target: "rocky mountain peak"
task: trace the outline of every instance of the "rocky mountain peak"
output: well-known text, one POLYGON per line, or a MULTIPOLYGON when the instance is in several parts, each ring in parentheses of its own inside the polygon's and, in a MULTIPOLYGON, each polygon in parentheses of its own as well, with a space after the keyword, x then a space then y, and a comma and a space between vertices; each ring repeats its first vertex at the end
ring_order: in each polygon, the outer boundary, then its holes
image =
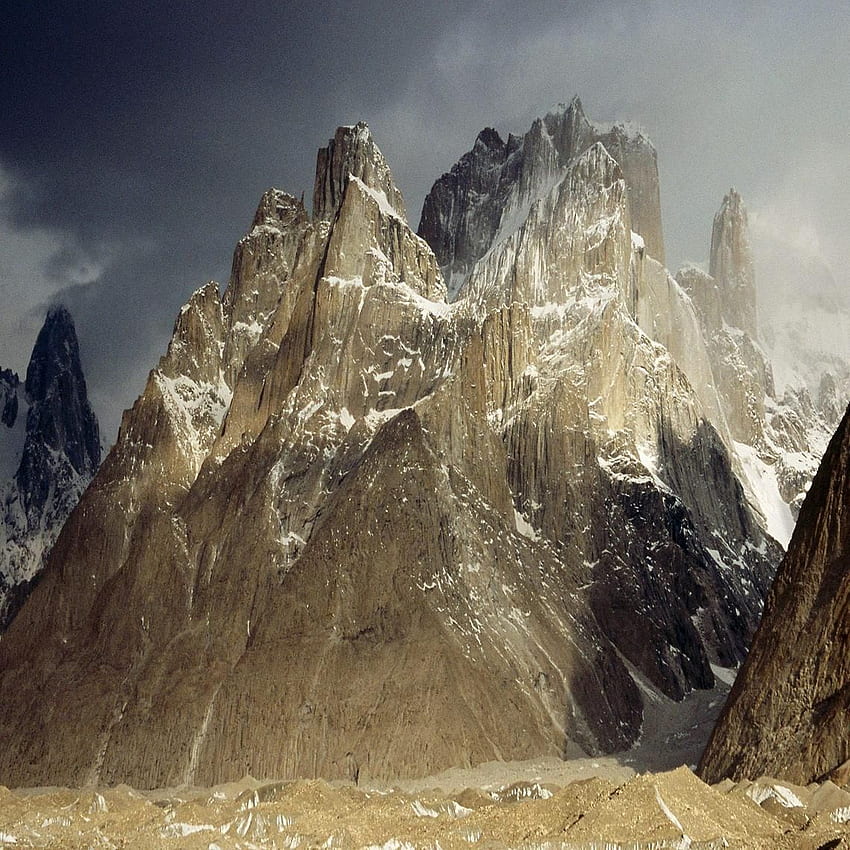
POLYGON ((568 105, 560 104, 554 109, 548 112, 541 122, 559 154, 560 160, 564 164, 587 147, 593 135, 593 128, 585 113, 579 97, 575 95, 568 105))
POLYGON ((709 273, 723 292, 722 298, 724 306, 723 317, 728 324, 746 331, 754 339, 758 338, 754 263, 751 246, 746 208, 739 193, 733 187, 726 195, 714 219, 711 241, 709 273))
POLYGON ((72 317, 64 305, 49 309, 44 325, 38 335, 27 370, 25 390, 30 409, 28 416, 28 444, 32 444, 34 452, 26 452, 17 476, 20 485, 29 492, 29 485, 41 477, 40 466, 41 447, 64 453, 76 473, 91 476, 99 465, 101 450, 98 425, 88 401, 86 385, 80 360, 78 341, 72 317))
POLYGON ((626 182, 631 226, 643 239, 649 255, 663 264, 664 254, 656 151, 645 135, 631 132, 622 125, 608 126, 596 125, 589 121, 579 100, 577 96, 567 105, 561 104, 534 122, 523 137, 510 135, 505 144, 493 130, 482 130, 471 150, 434 184, 424 203, 418 232, 436 253, 451 298, 457 297, 475 263, 503 238, 510 235, 532 205, 554 189, 566 176, 575 160, 596 143, 601 143, 621 168, 626 182))
POLYGON ((0 423, 10 428, 14 426, 17 417, 18 409, 18 389, 20 381, 16 373, 10 370, 0 370, 0 423))
POLYGON ((316 175, 313 199, 313 214, 315 219, 333 219, 342 202, 345 189, 351 176, 358 179, 369 188, 384 195, 389 205, 401 219, 406 220, 406 210, 402 195, 396 186, 388 165, 374 141, 368 126, 363 121, 355 125, 339 127, 327 146, 319 150, 317 158, 316 175))
POLYGON ((44 399, 48 389, 58 375, 69 369, 80 369, 75 328, 70 314, 65 306, 60 305, 49 308, 44 324, 39 333, 28 365, 25 388, 31 401, 40 401, 44 399))
POLYGON ((711 663, 731 668, 743 658, 777 553, 747 505, 727 447, 698 398, 687 375, 664 340, 705 359, 691 304, 634 234, 635 210, 651 210, 638 178, 656 179, 654 152, 625 144, 615 156, 618 134, 585 133, 578 108, 548 129, 543 118, 522 138, 486 134, 432 190, 430 226, 449 269, 467 279, 467 297, 449 306, 436 256, 402 219, 391 174, 365 126, 340 128, 319 155, 313 221, 279 194, 261 202, 265 223, 293 216, 289 226, 257 225, 238 245, 226 294, 211 285, 197 292, 178 321, 172 348, 125 419, 116 447, 62 531, 44 577, 0 645, 0 736, 0 782, 132 782, 146 787, 254 776, 389 777, 431 773, 452 764, 563 753, 575 743, 592 753, 628 747, 641 735, 645 689, 675 700, 714 683, 711 663), (570 145, 571 125, 582 142, 561 155, 557 144, 570 145))
POLYGON ((88 400, 75 328, 70 313, 63 305, 50 309, 34 346, 23 387, 15 374, 7 370, 0 372, 0 409, 3 425, 0 435, 0 468, 7 479, 0 481, 0 507, 4 521, 0 529, 0 632, 4 629, 25 597, 31 581, 41 568, 45 557, 64 522, 99 465, 101 451, 98 424, 88 400))
POLYGON ((296 221, 307 217, 303 202, 288 193, 278 189, 273 188, 268 190, 262 195, 252 223, 252 228, 256 227, 269 226, 284 229, 290 226, 296 221))
POLYGON ((502 139, 498 131, 493 128, 488 127, 481 130, 476 138, 475 146, 481 145, 487 149, 493 151, 501 151, 505 148, 505 143, 502 139))

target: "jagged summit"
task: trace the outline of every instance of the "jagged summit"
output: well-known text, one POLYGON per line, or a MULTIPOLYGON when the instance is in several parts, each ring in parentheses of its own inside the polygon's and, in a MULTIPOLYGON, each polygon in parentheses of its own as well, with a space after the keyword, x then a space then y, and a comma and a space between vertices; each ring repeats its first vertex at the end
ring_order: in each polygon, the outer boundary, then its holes
MULTIPOLYGON (((791 334, 783 339, 769 321, 765 330, 759 325, 764 316, 757 310, 756 281, 747 214, 741 195, 733 188, 725 196, 713 220, 708 273, 693 265, 679 270, 676 280, 692 299, 711 353, 711 368, 731 437, 738 443, 742 472, 752 499, 766 517, 772 534, 784 545, 789 541, 797 512, 843 409, 850 368, 839 350, 833 350, 827 337, 809 332, 809 322, 823 309, 814 303, 797 304, 792 311, 776 302, 784 303, 789 293, 773 292, 775 281, 758 279, 762 292, 771 293, 768 312, 786 312, 791 334), (774 339, 770 357, 762 343, 774 339)), ((841 326, 832 313, 828 321, 841 326)))
POLYGON ((10 428, 14 427, 18 412, 18 395, 17 391, 20 384, 19 376, 11 370, 4 369, 0 371, 0 423, 10 428))
POLYGON ((313 214, 315 219, 332 219, 339 208, 350 176, 355 177, 371 190, 383 194, 388 204, 402 220, 406 220, 406 211, 402 195, 395 185, 388 165, 374 141, 368 126, 363 121, 355 125, 338 128, 333 138, 329 140, 327 147, 320 149, 317 157, 316 176, 313 200, 313 214))
POLYGON ((476 139, 476 145, 480 144, 490 150, 503 150, 505 143, 496 129, 487 127, 480 131, 476 139))
POLYGON ((644 701, 676 700, 715 683, 712 666, 733 667, 743 660, 779 551, 745 497, 695 307, 654 256, 639 214, 659 213, 638 188, 658 184, 653 150, 594 136, 574 104, 559 120, 539 119, 523 138, 486 133, 429 195, 437 255, 407 226, 390 170, 364 124, 339 129, 318 155, 313 217, 292 197, 277 191, 264 195, 250 231, 238 244, 224 295, 213 282, 196 291, 178 318, 168 350, 123 422, 118 442, 62 531, 42 580, 0 646, 0 783, 128 782, 148 787, 256 776, 391 777, 428 774, 452 765, 570 751, 610 752, 634 745, 644 724, 644 701), (447 304, 441 263, 464 275, 464 297, 447 304))
POLYGON ((89 403, 73 319, 65 306, 50 307, 35 343, 23 385, 14 373, 7 370, 0 373, 0 401, 3 415, 0 429, 0 467, 6 480, 0 480, 0 504, 3 508, 3 523, 0 527, 0 630, 8 623, 25 597, 63 523, 98 467, 101 453, 98 423, 89 403))
MULTIPOLYGON (((87 398, 86 384, 82 369, 76 332, 71 314, 63 304, 50 308, 37 338, 27 370, 24 388, 30 408, 28 415, 28 443, 31 450, 25 448, 23 461, 17 475, 18 483, 22 491, 32 495, 30 485, 41 479, 50 463, 41 453, 42 449, 64 454, 77 474, 90 478, 99 466, 101 450, 98 424, 87 398)), ((41 492, 34 503, 26 506, 42 508, 47 492, 41 492)))
POLYGON ((283 230, 292 225, 294 221, 306 214, 303 202, 286 192, 274 188, 266 191, 260 199, 252 224, 252 228, 266 226, 283 230))
POLYGON ((631 226, 644 240, 647 252, 662 264, 664 259, 657 166, 655 149, 643 135, 630 133, 622 126, 596 126, 587 119, 579 98, 575 97, 568 106, 561 105, 535 121, 523 137, 509 135, 507 142, 489 128, 480 133, 472 149, 435 183, 424 203, 418 231, 436 253, 452 300, 459 293, 474 264, 523 220, 532 204, 543 198, 563 181, 573 161, 596 143, 601 143, 622 168, 628 190, 631 226))
POLYGON ((743 329, 754 339, 759 339, 757 318, 754 264, 749 235, 747 212, 740 195, 733 187, 725 196, 713 222, 709 267, 709 273, 723 291, 724 317, 731 326, 743 329))

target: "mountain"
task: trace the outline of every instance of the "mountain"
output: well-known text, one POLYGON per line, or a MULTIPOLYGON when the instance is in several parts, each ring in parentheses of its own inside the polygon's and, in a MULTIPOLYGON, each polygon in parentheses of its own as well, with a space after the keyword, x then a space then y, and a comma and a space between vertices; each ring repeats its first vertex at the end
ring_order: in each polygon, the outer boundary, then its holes
POLYGON ((560 105, 541 119, 536 120, 524 137, 510 135, 505 142, 493 128, 487 128, 479 134, 473 147, 453 168, 436 182, 425 200, 418 232, 433 247, 452 298, 456 295, 473 266, 493 244, 522 224, 534 201, 561 182, 569 164, 595 144, 600 143, 621 167, 628 190, 633 228, 643 240, 650 255, 663 265, 664 255, 656 152, 650 140, 638 129, 621 124, 604 126, 592 123, 586 116, 577 96, 568 106, 560 105))
POLYGON ((789 549, 778 571, 759 630, 700 763, 699 772, 708 782, 767 774, 803 784, 823 776, 850 760, 847 722, 850 715, 850 660, 846 649, 850 640, 850 435, 850 407, 830 443, 803 505, 789 549))
POLYGON ((99 466, 101 453, 98 424, 88 400, 73 321, 67 309, 62 306, 50 309, 34 346, 24 383, 10 370, 0 370, 0 501, 3 509, 3 522, 0 526, 0 633, 9 624, 31 588, 60 529, 99 466))
MULTIPOLYGON (((740 195, 731 188, 713 221, 709 273, 693 265, 680 269, 675 278, 695 306, 710 358, 711 381, 718 397, 728 445, 737 463, 736 467, 752 504, 760 511, 772 536, 787 546, 799 508, 837 422, 834 409, 850 392, 844 378, 850 364, 838 351, 832 359, 823 359, 812 351, 817 341, 811 340, 805 353, 785 336, 777 343, 774 320, 776 303, 788 295, 779 281, 771 292, 771 280, 757 286, 746 208, 740 195), (818 361, 817 379, 820 389, 813 395, 802 378, 788 375, 786 360, 799 355, 798 368, 818 361), (757 309, 759 287, 763 294, 757 309), (776 367, 780 373, 780 382, 775 379, 776 367)), ((800 302, 795 309, 798 323, 806 324, 815 306, 800 302)))
POLYGON ((340 128, 318 156, 313 212, 279 189, 264 194, 248 234, 238 243, 225 293, 213 282, 199 288, 178 315, 171 342, 122 424, 118 440, 61 532, 43 577, 0 644, 0 783, 13 784, 120 782, 149 787, 257 776, 394 777, 491 760, 627 749, 641 734, 645 701, 672 700, 714 684, 713 664, 732 668, 743 660, 781 550, 745 488, 697 306, 662 264, 654 150, 644 138, 622 128, 597 131, 575 101, 502 148, 486 130, 465 160, 496 194, 490 201, 463 185, 463 168, 438 181, 424 211, 441 209, 446 191, 466 201, 460 219, 441 214, 413 233, 388 166, 365 124, 340 128), (461 289, 449 304, 441 265, 461 289))

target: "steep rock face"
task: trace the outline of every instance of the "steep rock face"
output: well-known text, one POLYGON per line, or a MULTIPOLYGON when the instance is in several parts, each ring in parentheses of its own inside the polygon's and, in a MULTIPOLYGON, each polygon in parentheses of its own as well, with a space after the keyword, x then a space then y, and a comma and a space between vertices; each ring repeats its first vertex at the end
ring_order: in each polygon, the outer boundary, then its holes
MULTIPOLYGON (((769 320, 764 334, 755 326, 763 311, 756 311, 756 285, 746 210, 739 194, 731 189, 715 217, 711 243, 710 274, 690 265, 677 272, 677 281, 694 304, 708 348, 714 388, 721 405, 722 420, 728 429, 728 440, 751 500, 765 518, 772 534, 785 545, 790 538, 797 513, 837 420, 850 392, 846 379, 849 361, 842 358, 840 347, 827 355, 813 355, 814 338, 802 345, 783 333, 776 336, 777 305, 788 293, 771 293, 767 300, 769 320), (763 346, 765 337, 771 342, 769 359, 763 346), (774 363, 778 363, 779 379, 774 378, 774 363)), ((804 308, 795 307, 794 322, 806 329, 811 305, 804 308)), ((837 316, 842 314, 840 299, 831 305, 837 316)), ((769 292, 769 282, 761 287, 769 292)), ((791 337, 800 335, 797 327, 791 337)))
POLYGON ((728 324, 743 330, 753 338, 758 336, 754 266, 750 244, 747 214, 740 195, 733 188, 724 198, 721 207, 715 216, 712 229, 709 269, 709 273, 721 290, 722 315, 728 324))
MULTIPOLYGON (((524 223, 492 249, 471 271, 457 301, 483 313, 518 302, 529 306, 533 341, 521 393, 493 412, 508 449, 510 483, 519 511, 573 563, 583 563, 594 612, 607 635, 640 674, 673 699, 713 682, 708 659, 730 666, 742 659, 769 583, 770 563, 753 550, 769 546, 747 508, 724 443, 706 416, 689 380, 667 350, 647 337, 635 319, 643 315, 662 339, 691 353, 702 343, 696 316, 673 279, 644 253, 642 240, 631 232, 627 188, 621 169, 598 143, 575 160, 561 183, 532 205, 524 223), (689 329, 692 336, 677 340, 680 329, 689 329)), ((708 372, 708 355, 684 360, 695 376, 708 372)))
MULTIPOLYGON (((227 291, 208 283, 181 310, 170 345, 122 426, 117 443, 57 541, 48 570, 0 646, 0 780, 7 783, 125 781, 144 786, 218 782, 243 775, 359 777, 420 774, 488 759, 624 749, 636 741, 642 726, 642 689, 674 699, 713 682, 710 662, 733 666, 742 658, 777 551, 747 506, 726 450, 682 368, 634 320, 639 308, 656 317, 665 298, 688 303, 669 280, 644 292, 643 242, 632 234, 630 202, 622 167, 597 143, 555 170, 547 193, 535 176, 512 209, 520 218, 469 273, 463 299, 449 306, 436 257, 405 223, 399 194, 365 125, 340 130, 318 161, 313 220, 293 197, 267 192, 248 236, 238 246, 227 291)), ((583 129, 559 118, 537 133, 540 149, 583 129)), ((528 164, 544 171, 557 161, 539 153, 528 164)))
POLYGON ((562 106, 535 122, 523 138, 511 135, 505 143, 491 127, 480 133, 472 149, 447 173, 438 180, 425 200, 418 232, 434 250, 453 298, 459 291, 476 261, 485 255, 492 245, 525 221, 530 205, 562 180, 569 164, 594 144, 601 143, 622 169, 629 192, 632 226, 643 238, 649 253, 663 264, 664 256, 656 153, 651 143, 643 134, 620 125, 605 127, 591 123, 585 115, 579 99, 575 97, 568 107, 562 106))
POLYGON ((388 165, 374 141, 366 124, 361 122, 354 126, 340 127, 326 148, 320 148, 317 159, 316 178, 313 199, 313 214, 316 219, 332 219, 339 207, 351 176, 355 177, 385 201, 400 219, 406 219, 406 211, 402 195, 396 187, 388 165))
POLYGON ((18 399, 18 389, 20 385, 20 381, 17 375, 10 370, 0 370, 0 422, 8 428, 13 428, 17 417, 19 404, 18 399))
POLYGON ((748 659, 740 672, 700 764, 700 774, 711 783, 727 776, 735 778, 770 775, 805 784, 836 769, 850 758, 847 723, 850 712, 850 659, 846 650, 850 636, 850 542, 848 515, 850 511, 850 413, 848 409, 824 456, 801 511, 789 549, 779 569, 748 659))
MULTIPOLYGON (((785 468, 783 459, 788 457, 788 438, 783 434, 782 422, 775 414, 775 390, 771 366, 760 344, 756 329, 756 289, 746 211, 740 196, 733 189, 724 199, 715 219, 712 233, 710 265, 717 277, 694 266, 687 266, 677 272, 676 281, 692 303, 705 341, 710 383, 720 408, 714 415, 714 422, 723 422, 719 429, 730 451, 751 503, 763 517, 771 534, 783 544, 787 544, 793 528, 793 515, 789 504, 794 502, 797 491, 789 492, 801 482, 785 468)), ((797 435, 806 445, 812 429, 810 423, 802 426, 797 435)))
POLYGON ((0 503, 3 507, 3 523, 0 529, 0 628, 5 628, 25 597, 63 523, 97 469, 100 461, 99 426, 88 401, 73 321, 64 306, 50 309, 35 343, 24 384, 9 370, 0 371, 0 413, 2 417, 0 440, 0 503))
POLYGON ((766 423, 765 395, 773 395, 773 380, 770 365, 755 337, 739 325, 733 323, 732 315, 726 315, 724 305, 727 292, 712 276, 693 266, 687 266, 677 273, 676 280, 695 305, 709 349, 709 357, 724 416, 733 439, 751 445, 762 443, 766 423))
POLYGON ((677 274, 677 281, 688 294, 696 307, 710 351, 710 360, 725 419, 733 439, 749 446, 763 447, 766 420, 765 397, 774 395, 772 371, 758 342, 755 277, 746 210, 740 195, 733 188, 724 198, 713 223, 708 274, 695 267, 686 267, 677 274))

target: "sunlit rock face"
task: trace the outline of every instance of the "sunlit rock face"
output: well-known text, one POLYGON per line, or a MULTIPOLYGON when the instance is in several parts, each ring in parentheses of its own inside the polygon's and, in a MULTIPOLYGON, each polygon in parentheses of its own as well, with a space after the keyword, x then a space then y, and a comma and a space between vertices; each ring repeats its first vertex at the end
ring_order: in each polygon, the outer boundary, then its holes
POLYGON ((712 230, 709 266, 709 273, 720 289, 721 313, 727 324, 741 329, 754 338, 758 336, 754 263, 750 243, 747 213, 740 195, 732 188, 725 198, 714 219, 712 230))
POLYGON ((65 307, 50 308, 35 344, 23 383, 11 370, 0 370, 0 548, 0 633, 5 629, 30 591, 62 526, 98 467, 101 454, 98 424, 88 400, 73 320, 65 307))
MULTIPOLYGON (((479 204, 463 221, 490 240, 484 254, 465 254, 461 297, 448 304, 439 256, 406 223, 401 195, 366 125, 340 129, 319 156, 312 218, 298 200, 274 189, 263 196, 250 233, 238 244, 225 293, 213 282, 197 290, 178 316, 170 345, 121 425, 118 441, 59 537, 44 576, 0 645, 0 783, 122 782, 148 787, 256 776, 386 777, 428 774, 448 766, 571 751, 608 752, 629 747, 641 733, 644 693, 674 698, 713 685, 712 663, 731 668, 742 660, 780 551, 749 504, 739 477, 695 306, 652 254, 644 201, 612 129, 606 144, 574 105, 539 122, 518 148, 525 158, 503 199, 479 204), (501 203, 506 209, 495 226, 487 218, 501 203)), ((484 132, 477 157, 500 159, 500 141, 484 132)))
POLYGON ((846 724, 850 707, 850 659, 846 650, 850 636, 850 535, 847 516, 850 511, 850 413, 848 409, 824 456, 818 472, 802 506, 794 535, 772 587, 763 619, 749 655, 701 761, 700 772, 711 783, 725 777, 772 775, 805 784, 843 766, 850 758, 846 724))
POLYGON ((523 223, 533 203, 563 181, 566 170, 575 159, 595 144, 601 144, 619 166, 627 184, 631 203, 631 226, 643 239, 648 253, 663 264, 664 254, 656 151, 651 142, 640 130, 621 124, 606 126, 589 122, 577 97, 567 106, 561 105, 534 123, 525 136, 510 135, 505 142, 494 129, 488 127, 479 134, 472 149, 447 173, 436 182, 425 200, 418 232, 433 248, 446 280, 450 297, 454 298, 476 262, 497 242, 523 223))
MULTIPOLYGON (((835 351, 833 358, 820 358, 806 346, 793 345, 786 337, 778 343, 773 318, 762 328, 757 319, 756 285, 746 210, 739 194, 731 189, 715 216, 711 242, 710 274, 692 265, 679 270, 675 279, 693 302, 708 350, 712 378, 730 443, 751 500, 764 517, 772 534, 784 544, 790 539, 793 523, 838 418, 836 408, 848 399, 848 363, 835 351), (788 357, 795 358, 795 370, 787 369, 788 357)), ((760 286, 762 292, 770 292, 770 280, 760 286)), ((801 312, 800 321, 806 325, 806 311, 801 312)), ((769 304, 768 315, 772 317, 776 310, 769 304)), ((780 291, 768 301, 783 297, 780 291)))

